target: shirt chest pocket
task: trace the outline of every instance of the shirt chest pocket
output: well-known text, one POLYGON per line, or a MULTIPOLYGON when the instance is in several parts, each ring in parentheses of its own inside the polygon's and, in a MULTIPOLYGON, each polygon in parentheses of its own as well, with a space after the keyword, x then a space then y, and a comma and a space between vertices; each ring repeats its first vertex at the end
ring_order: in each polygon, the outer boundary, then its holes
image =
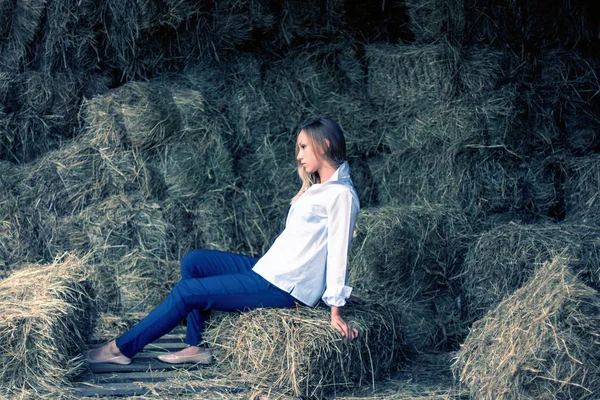
POLYGON ((327 221, 327 215, 326 208, 322 206, 318 205, 311 205, 302 211, 301 218, 302 224, 305 224, 309 226, 314 225, 325 225, 327 221))

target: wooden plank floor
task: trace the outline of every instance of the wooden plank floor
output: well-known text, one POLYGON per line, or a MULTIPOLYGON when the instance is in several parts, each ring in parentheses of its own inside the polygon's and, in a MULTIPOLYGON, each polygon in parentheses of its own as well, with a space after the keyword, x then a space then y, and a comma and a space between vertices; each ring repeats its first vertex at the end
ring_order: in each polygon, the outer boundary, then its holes
MULTIPOLYGON (((132 359, 132 363, 128 365, 108 364, 96 364, 88 366, 88 371, 77 379, 77 393, 78 397, 109 396, 126 396, 143 395, 151 393, 175 393, 198 392, 198 387, 185 386, 173 388, 172 382, 180 374, 176 370, 196 370, 205 366, 201 365, 184 364, 176 365, 164 363, 155 357, 162 353, 176 351, 187 346, 184 342, 186 332, 181 328, 176 328, 173 332, 148 345, 132 359)), ((99 347, 102 343, 95 342, 90 344, 90 348, 99 347)), ((222 388, 226 390, 230 389, 235 391, 235 388, 222 388)))

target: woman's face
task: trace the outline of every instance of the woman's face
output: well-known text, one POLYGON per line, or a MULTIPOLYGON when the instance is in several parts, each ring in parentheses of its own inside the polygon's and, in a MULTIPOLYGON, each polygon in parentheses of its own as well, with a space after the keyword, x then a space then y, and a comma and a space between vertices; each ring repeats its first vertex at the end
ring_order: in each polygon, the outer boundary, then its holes
POLYGON ((303 129, 298 135, 297 139, 297 143, 298 149, 297 159, 308 173, 315 173, 320 169, 323 162, 323 156, 324 152, 320 149, 316 149, 313 143, 303 129))

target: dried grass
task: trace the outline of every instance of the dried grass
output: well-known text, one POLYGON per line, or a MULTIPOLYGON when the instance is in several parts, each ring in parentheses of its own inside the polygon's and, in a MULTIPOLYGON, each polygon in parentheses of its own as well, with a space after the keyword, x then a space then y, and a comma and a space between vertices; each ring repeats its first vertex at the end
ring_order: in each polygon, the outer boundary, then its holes
POLYGON ((527 127, 534 132, 535 136, 546 139, 546 145, 538 144, 539 151, 557 148, 566 148, 576 155, 582 155, 600 149, 600 110, 600 101, 598 97, 600 90, 600 82, 598 76, 599 67, 597 61, 583 56, 580 52, 573 50, 554 49, 542 52, 536 57, 528 61, 534 69, 522 81, 521 99, 524 115, 529 118, 527 127))
POLYGON ((2 137, 0 141, 0 156, 13 162, 20 163, 31 161, 50 150, 55 149, 64 140, 73 138, 77 131, 77 116, 83 83, 81 77, 72 73, 56 73, 52 74, 34 71, 7 74, 5 81, 5 93, 0 87, 0 98, 6 111, 4 116, 2 137))
POLYGON ((587 16, 588 12, 586 1, 565 2, 558 0, 553 0, 545 2, 542 8, 537 1, 495 1, 468 0, 464 4, 467 25, 466 29, 470 41, 479 42, 499 46, 506 43, 525 43, 531 48, 560 47, 572 47, 584 42, 589 42, 595 36, 597 28, 587 16))
POLYGON ((238 314, 228 314, 206 331, 206 340, 214 347, 226 351, 220 362, 231 365, 232 370, 256 387, 268 388, 269 391, 296 396, 318 397, 357 385, 374 385, 376 380, 384 378, 397 366, 403 351, 402 335, 399 317, 393 306, 371 305, 345 307, 345 318, 360 331, 359 338, 352 342, 346 342, 329 324, 330 317, 328 309, 301 307, 294 309, 259 309, 238 314))
POLYGON ((66 254, 48 265, 25 265, 0 282, 0 345, 1 349, 0 358, 3 367, 0 371, 0 384, 4 393, 14 398, 28 398, 27 393, 38 398, 58 396, 67 391, 70 384, 69 379, 82 370, 80 351, 85 348, 86 341, 94 326, 96 315, 88 281, 89 271, 86 258, 78 258, 73 255, 66 254))
POLYGON ((461 310, 455 303, 461 291, 456 279, 473 229, 469 219, 462 211, 441 205, 386 207, 362 209, 357 222, 357 233, 351 248, 351 264, 349 282, 358 297, 394 303, 401 313, 407 345, 417 352, 454 346, 465 334, 460 318, 461 310))
POLYGON ((27 52, 27 48, 33 40, 34 36, 40 25, 45 7, 45 2, 37 1, 17 0, 19 1, 13 2, 14 6, 11 17, 10 26, 10 34, 7 40, 2 43, 1 52, 3 61, 2 65, 12 71, 18 71, 23 62, 26 60, 27 52))
POLYGON ((424 1, 410 0, 406 2, 410 19, 409 27, 414 34, 416 42, 426 44, 435 43, 445 39, 451 42, 456 42, 460 43, 463 39, 465 26, 465 12, 463 2, 456 0, 449 1, 445 0, 430 0, 424 1))
POLYGON ((598 286, 600 282, 600 270, 597 265, 600 254, 600 241, 597 227, 578 224, 545 224, 523 225, 515 223, 508 223, 494 228, 484 233, 470 245, 463 264, 461 278, 467 312, 470 320, 473 322, 525 284, 541 265, 556 256, 563 255, 570 258, 569 265, 575 273, 579 273, 587 283, 598 286))
POLYGON ((426 104, 430 106, 444 103, 456 94, 456 86, 453 78, 456 73, 459 54, 455 48, 445 43, 431 45, 370 45, 366 47, 366 55, 368 63, 368 92, 371 97, 384 113, 395 119, 404 109, 426 104))
POLYGON ((574 221, 579 221, 588 224, 593 224, 597 221, 599 216, 597 211, 599 206, 598 198, 600 190, 600 158, 596 154, 583 157, 574 157, 564 158, 562 163, 564 170, 564 186, 567 220, 574 221))
POLYGON ((524 286, 508 297, 482 319, 474 324, 471 333, 457 354, 454 370, 460 381, 470 389, 471 395, 479 399, 515 399, 563 398, 594 399, 600 390, 600 334, 600 297, 597 291, 585 285, 571 273, 568 259, 555 258, 541 266, 524 286))

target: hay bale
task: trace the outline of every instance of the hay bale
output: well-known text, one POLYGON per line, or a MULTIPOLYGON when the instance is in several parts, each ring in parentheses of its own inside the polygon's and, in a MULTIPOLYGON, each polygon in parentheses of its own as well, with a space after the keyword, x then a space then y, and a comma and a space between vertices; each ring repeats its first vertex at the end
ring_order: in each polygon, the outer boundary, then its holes
POLYGON ((532 49, 560 47, 569 48, 593 40, 597 33, 597 24, 589 16, 591 12, 586 2, 582 0, 567 2, 556 0, 547 1, 541 6, 540 2, 535 0, 521 1, 491 1, 469 0, 464 3, 467 25, 465 29, 469 34, 469 39, 475 42, 500 45, 507 43, 517 45, 523 44, 532 49))
POLYGON ((59 1, 48 3, 45 10, 45 18, 40 37, 36 43, 36 55, 39 60, 39 69, 45 72, 67 71, 82 72, 87 72, 100 69, 98 34, 93 30, 98 28, 96 24, 100 15, 101 9, 93 0, 83 0, 76 2, 59 1))
POLYGON ((366 45, 366 55, 368 62, 368 92, 374 102, 393 114, 408 107, 425 104, 429 105, 442 103, 450 99, 455 95, 456 89, 453 78, 457 71, 458 53, 455 47, 443 43, 432 45, 366 45))
MULTIPOLYGON (((164 209, 156 202, 146 201, 130 194, 113 196, 102 202, 97 203, 74 215, 62 218, 57 221, 45 221, 53 232, 46 237, 45 247, 51 254, 58 254, 62 251, 79 250, 89 252, 95 266, 95 282, 98 289, 99 306, 104 311, 117 311, 133 302, 139 302, 148 297, 148 292, 152 292, 155 287, 162 287, 171 283, 173 279, 166 279, 159 267, 173 259, 173 250, 176 228, 166 218, 164 209)), ((159 297, 163 296, 163 291, 155 295, 159 297)))
POLYGON ((288 49, 301 40, 305 41, 309 38, 314 39, 319 39, 325 37, 331 38, 343 35, 343 30, 345 23, 345 2, 341 0, 327 0, 323 1, 311 0, 287 0, 277 5, 273 5, 272 8, 275 15, 276 37, 275 45, 279 48, 284 49, 288 49))
POLYGON ((545 261, 562 254, 570 259, 569 266, 589 284, 598 286, 600 282, 600 271, 598 264, 600 249, 599 231, 596 227, 577 224, 559 224, 545 223, 533 225, 521 225, 514 222, 498 226, 483 233, 470 245, 463 264, 461 279, 467 313, 471 321, 481 318, 485 313, 522 286, 545 261))
POLYGON ((461 383, 469 388, 472 396, 481 399, 558 398, 595 399, 600 391, 600 366, 598 362, 600 355, 600 297, 597 291, 587 286, 571 273, 568 259, 555 258, 542 266, 523 287, 508 297, 482 319, 474 324, 471 333, 457 354, 453 368, 461 383))
POLYGON ((291 198, 296 194, 300 186, 300 179, 298 178, 294 152, 294 141, 271 139, 266 135, 262 144, 253 151, 242 156, 237 163, 241 180, 241 191, 235 191, 233 201, 234 220, 237 239, 242 242, 246 251, 255 256, 260 256, 266 252, 275 239, 283 229, 291 198))
POLYGON ((275 115, 278 115, 279 131, 274 130, 273 116, 268 116, 263 125, 271 126, 269 130, 274 133, 287 132, 288 137, 295 141, 295 128, 303 121, 322 116, 329 116, 338 122, 344 131, 349 156, 361 156, 373 154, 377 151, 381 143, 381 133, 378 128, 374 107, 362 88, 356 81, 362 81, 362 72, 358 72, 358 60, 356 54, 347 52, 347 42, 323 46, 309 46, 300 50, 290 51, 284 59, 270 64, 265 74, 265 97, 272 103, 275 115))
POLYGON ((149 162, 156 166, 162 175, 167 188, 167 195, 173 199, 182 200, 189 202, 199 201, 212 192, 222 191, 233 184, 234 180, 232 157, 219 131, 209 131, 202 134, 190 134, 178 143, 164 146, 154 158, 149 158, 149 162))
POLYGON ((104 100, 108 102, 117 101, 117 110, 122 121, 125 134, 132 146, 147 149, 164 143, 180 131, 180 117, 171 93, 165 88, 154 82, 143 83, 137 82, 131 82, 117 89, 113 94, 114 100, 104 100))
POLYGON ((458 87, 459 92, 465 96, 475 97, 485 95, 497 89, 510 74, 506 65, 507 51, 502 51, 494 49, 488 46, 472 46, 461 49, 461 60, 458 67, 459 82, 458 87))
POLYGON ((220 62, 252 39, 254 31, 260 32, 268 30, 274 22, 269 3, 264 0, 239 1, 231 0, 202 4, 192 1, 167 2, 158 4, 132 0, 126 3, 111 1, 101 11, 100 19, 105 27, 101 37, 104 47, 106 62, 105 69, 113 70, 120 81, 130 81, 156 75, 161 72, 169 72, 182 69, 200 59, 211 59, 220 62))
POLYGON ((206 332, 206 341, 215 348, 223 350, 222 360, 251 384, 278 393, 295 396, 318 397, 357 385, 374 385, 375 381, 387 377, 398 364, 403 352, 403 344, 399 316, 393 306, 371 305, 345 307, 344 318, 359 330, 359 336, 354 342, 346 342, 330 325, 330 313, 328 308, 317 308, 299 307, 295 309, 259 309, 237 314, 227 314, 219 321, 212 324, 206 332))
POLYGON ((28 206, 54 212, 58 215, 68 215, 82 210, 98 201, 102 201, 112 195, 138 190, 146 193, 153 190, 151 176, 147 171, 145 162, 135 149, 121 149, 109 146, 96 148, 87 141, 77 139, 54 151, 49 152, 38 160, 25 166, 24 177, 17 187, 22 203, 28 206))
POLYGON ((4 42, 0 50, 2 56, 4 68, 17 72, 26 60, 27 54, 27 50, 34 38, 34 36, 39 28, 46 5, 44 1, 37 1, 19 0, 14 3, 10 25, 10 34, 7 41, 4 42))
POLYGON ((570 157, 564 158, 562 163, 564 171, 564 186, 567 220, 574 221, 579 221, 583 223, 592 224, 598 221, 598 212, 600 204, 598 197, 600 190, 600 157, 596 155, 592 155, 584 157, 570 157))
POLYGON ((443 205, 424 205, 422 206, 388 206, 362 210, 357 221, 357 232, 351 250, 351 264, 349 281, 362 293, 358 296, 372 296, 389 302, 405 293, 411 297, 434 292, 451 284, 451 281, 458 272, 466 248, 468 236, 472 229, 468 217, 458 209, 453 209, 443 205))
MULTIPOLYGON (((118 311, 133 312, 149 312, 166 298, 177 281, 181 278, 179 262, 162 258, 142 248, 135 248, 118 260, 115 270, 116 283, 122 307, 118 311)), ((117 311, 106 308, 106 311, 117 311)))
POLYGON ((514 127, 517 113, 515 107, 516 87, 506 86, 489 92, 429 106, 407 108, 391 117, 383 129, 385 147, 390 153, 369 160, 380 201, 384 204, 405 204, 446 203, 461 207, 472 213, 484 215, 491 213, 510 212, 530 214, 529 218, 539 215, 547 215, 559 200, 556 192, 554 176, 548 167, 549 161, 526 156, 529 142, 514 127))
POLYGON ((0 125, 3 134, 0 143, 0 157, 20 163, 28 162, 55 148, 66 139, 70 139, 75 136, 77 128, 77 115, 79 110, 82 82, 79 76, 71 73, 55 73, 51 74, 33 71, 27 71, 20 73, 12 73, 0 78, 0 98, 4 120, 0 125))
POLYGON ((85 102, 84 119, 86 123, 86 130, 85 135, 90 137, 94 144, 107 144, 113 141, 117 144, 134 146, 143 149, 148 149, 164 143, 180 133, 181 125, 181 119, 172 94, 166 86, 157 81, 143 82, 132 82, 115 89, 104 95, 85 102))
POLYGON ((433 142, 426 148, 410 148, 404 151, 375 158, 370 162, 370 166, 379 198, 380 204, 391 205, 413 204, 417 205, 442 203, 461 208, 470 214, 485 217, 493 214, 510 213, 515 217, 528 221, 544 216, 552 215, 554 209, 561 200, 555 185, 554 176, 545 159, 522 159, 503 145, 484 146, 475 144, 466 146, 462 149, 448 148, 444 143, 433 142))
POLYGON ((2 2, 0 5, 0 37, 4 39, 7 37, 10 31, 10 26, 12 21, 12 17, 13 11, 15 4, 12 2, 2 2))
POLYGON ((406 5, 410 19, 409 26, 415 37, 416 42, 425 44, 438 42, 442 38, 452 42, 456 42, 460 43, 463 39, 465 24, 465 12, 463 2, 455 0, 451 1, 443 0, 407 0, 406 5))
POLYGON ((529 129, 534 131, 537 136, 544 137, 549 142, 546 147, 569 149, 574 155, 582 155, 600 149, 600 116, 600 103, 597 98, 600 82, 597 75, 599 68, 597 60, 584 57, 579 51, 555 49, 543 52, 530 61, 535 67, 523 83, 520 99, 523 105, 529 129))
POLYGON ((22 262, 28 250, 22 243, 22 239, 23 230, 18 220, 19 210, 18 200, 13 194, 7 186, 3 185, 4 179, 14 177, 11 173, 14 169, 11 164, 0 162, 0 175, 4 177, 0 179, 0 279, 5 278, 13 268, 15 264, 22 262))
POLYGON ((0 359, 3 367, 0 371, 0 386, 5 394, 16 397, 21 396, 46 397, 61 396, 68 392, 69 380, 81 371, 82 363, 79 355, 93 329, 95 321, 95 307, 91 297, 91 289, 87 281, 89 272, 86 258, 79 258, 71 254, 67 254, 46 265, 23 265, 20 270, 0 282, 0 349, 0 359))
POLYGON ((358 297, 394 302, 401 311, 407 344, 417 351, 436 348, 441 349, 455 340, 449 328, 452 323, 460 317, 460 310, 456 309, 455 301, 460 292, 456 281, 472 229, 469 219, 461 210, 441 205, 421 206, 388 206, 362 210, 357 220, 357 232, 351 248, 349 282, 358 297))

